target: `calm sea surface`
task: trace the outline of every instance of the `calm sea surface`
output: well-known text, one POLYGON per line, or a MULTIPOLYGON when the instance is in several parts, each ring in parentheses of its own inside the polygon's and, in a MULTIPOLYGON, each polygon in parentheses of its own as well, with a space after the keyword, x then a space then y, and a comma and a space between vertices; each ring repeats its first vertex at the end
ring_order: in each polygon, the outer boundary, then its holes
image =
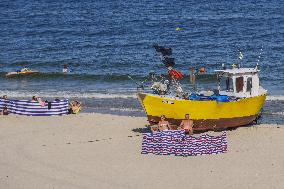
MULTIPOLYGON (((0 95, 6 94, 11 97, 18 98, 29 98, 35 94, 46 98, 63 97, 83 100, 86 111, 114 113, 138 116, 144 115, 135 98, 136 84, 127 78, 128 74, 138 81, 143 81, 151 70, 161 74, 166 72, 152 46, 155 43, 173 48, 173 55, 177 64, 176 68, 187 75, 189 67, 199 68, 205 66, 209 75, 223 63, 230 65, 238 61, 238 49, 245 55, 242 62, 244 66, 255 66, 258 61, 261 69, 261 82, 264 88, 268 89, 270 94, 264 108, 263 122, 272 123, 284 123, 284 1, 214 1, 171 1, 167 0, 159 1, 96 1, 90 0, 34 1, 14 0, 16 1, 1 0, 0 8, 0 95), (6 72, 18 70, 23 67, 27 67, 38 70, 43 73, 36 76, 11 78, 4 77, 6 72), (71 72, 68 76, 61 73, 64 64, 68 64, 71 72), (178 32, 175 28, 182 28, 178 32)), ((198 86, 200 90, 216 84, 214 77, 210 76, 198 79, 198 86)), ((185 87, 188 82, 184 80, 185 87)))

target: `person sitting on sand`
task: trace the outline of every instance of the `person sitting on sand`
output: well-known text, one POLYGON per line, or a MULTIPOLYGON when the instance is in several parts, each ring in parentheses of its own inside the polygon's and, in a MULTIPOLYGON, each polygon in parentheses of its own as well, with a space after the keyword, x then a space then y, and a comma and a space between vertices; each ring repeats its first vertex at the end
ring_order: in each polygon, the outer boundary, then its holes
POLYGON ((166 119, 165 115, 161 115, 161 122, 160 120, 158 124, 158 128, 161 132, 162 131, 170 130, 171 129, 170 125, 168 121, 166 121, 166 119))
POLYGON ((33 102, 38 102, 38 98, 35 96, 33 96, 32 99, 33 102))
POLYGON ((5 106, 1 112, 0 111, 0 115, 8 115, 9 114, 8 110, 9 109, 5 106))
POLYGON ((69 114, 76 114, 80 112, 81 108, 81 103, 77 101, 72 101, 69 106, 69 112, 68 110, 69 114))
POLYGON ((39 103, 42 107, 45 106, 45 102, 44 101, 43 102, 41 98, 34 96, 32 98, 32 102, 39 102, 39 103))
POLYGON ((190 119, 189 114, 186 114, 185 117, 184 121, 183 119, 180 125, 180 128, 185 130, 185 133, 188 134, 192 135, 193 133, 193 121, 190 119))

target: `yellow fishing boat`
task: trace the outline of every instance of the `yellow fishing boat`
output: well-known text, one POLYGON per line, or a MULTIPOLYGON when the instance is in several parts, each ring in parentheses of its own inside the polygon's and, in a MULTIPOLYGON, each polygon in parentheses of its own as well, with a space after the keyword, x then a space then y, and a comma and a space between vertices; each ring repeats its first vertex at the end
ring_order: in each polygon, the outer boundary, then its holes
POLYGON ((143 107, 148 119, 151 124, 156 123, 160 120, 160 115, 165 115, 168 120, 171 124, 178 125, 185 116, 185 114, 189 114, 194 123, 194 130, 208 130, 222 128, 242 126, 249 124, 255 120, 258 116, 265 100, 267 93, 259 84, 258 70, 249 68, 234 68, 236 69, 216 70, 220 80, 217 92, 215 89, 215 94, 208 96, 200 94, 192 94, 187 97, 189 98, 167 95, 162 95, 139 92, 137 94, 139 101, 143 107), (221 81, 223 77, 223 83, 227 84, 225 90, 222 90, 221 81))
MULTIPOLYGON (((155 124, 159 122, 161 115, 165 115, 169 122, 174 125, 179 125, 187 113, 193 121, 193 129, 201 131, 207 130, 211 130, 248 125, 257 119, 263 106, 267 93, 267 91, 260 86, 258 71, 257 65, 255 68, 238 68, 215 70, 218 80, 218 86, 215 90, 207 92, 193 93, 188 94, 184 93, 182 88, 176 77, 170 77, 170 81, 162 79, 160 82, 154 81, 151 88, 154 92, 146 92, 139 89, 137 93, 138 99, 144 110, 148 118, 149 124, 155 124), (175 90, 172 92, 168 91, 169 83, 175 87, 170 87, 175 90)), ((168 66, 168 70, 172 70, 172 67, 168 66)))

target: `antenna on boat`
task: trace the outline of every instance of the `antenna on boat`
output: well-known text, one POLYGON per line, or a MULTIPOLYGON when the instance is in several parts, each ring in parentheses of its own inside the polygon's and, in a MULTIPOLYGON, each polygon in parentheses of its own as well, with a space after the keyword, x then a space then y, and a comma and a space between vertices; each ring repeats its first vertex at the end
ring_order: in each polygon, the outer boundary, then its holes
POLYGON ((259 65, 261 56, 263 51, 263 46, 262 46, 259 53, 256 66, 255 69, 257 70, 259 65))
MULTIPOLYGON (((226 61, 224 65, 229 64, 229 54, 228 50, 229 48, 227 43, 226 45, 226 61)), ((222 67, 223 67, 223 66, 222 65, 222 67)))
POLYGON ((242 60, 244 56, 243 55, 241 51, 239 50, 238 49, 239 53, 239 58, 238 56, 239 62, 239 67, 242 67, 242 60))

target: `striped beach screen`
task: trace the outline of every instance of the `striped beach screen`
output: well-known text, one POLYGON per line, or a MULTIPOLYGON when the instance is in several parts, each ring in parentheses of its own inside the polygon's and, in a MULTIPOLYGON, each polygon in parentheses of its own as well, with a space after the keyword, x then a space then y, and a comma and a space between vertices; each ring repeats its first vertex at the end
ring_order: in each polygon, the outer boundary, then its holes
POLYGON ((183 156, 192 156, 210 154, 216 154, 223 153, 227 151, 227 147, 226 132, 224 132, 218 136, 211 136, 207 134, 202 135, 197 137, 185 135, 184 130, 171 130, 167 131, 152 133, 144 133, 142 141, 142 154, 168 155, 183 156))
POLYGON ((43 107, 39 102, 36 102, 28 100, 10 100, 0 99, 0 110, 2 110, 6 106, 10 114, 24 115, 31 116, 47 116, 60 115, 64 115, 68 114, 68 99, 55 101, 45 103, 43 107))

